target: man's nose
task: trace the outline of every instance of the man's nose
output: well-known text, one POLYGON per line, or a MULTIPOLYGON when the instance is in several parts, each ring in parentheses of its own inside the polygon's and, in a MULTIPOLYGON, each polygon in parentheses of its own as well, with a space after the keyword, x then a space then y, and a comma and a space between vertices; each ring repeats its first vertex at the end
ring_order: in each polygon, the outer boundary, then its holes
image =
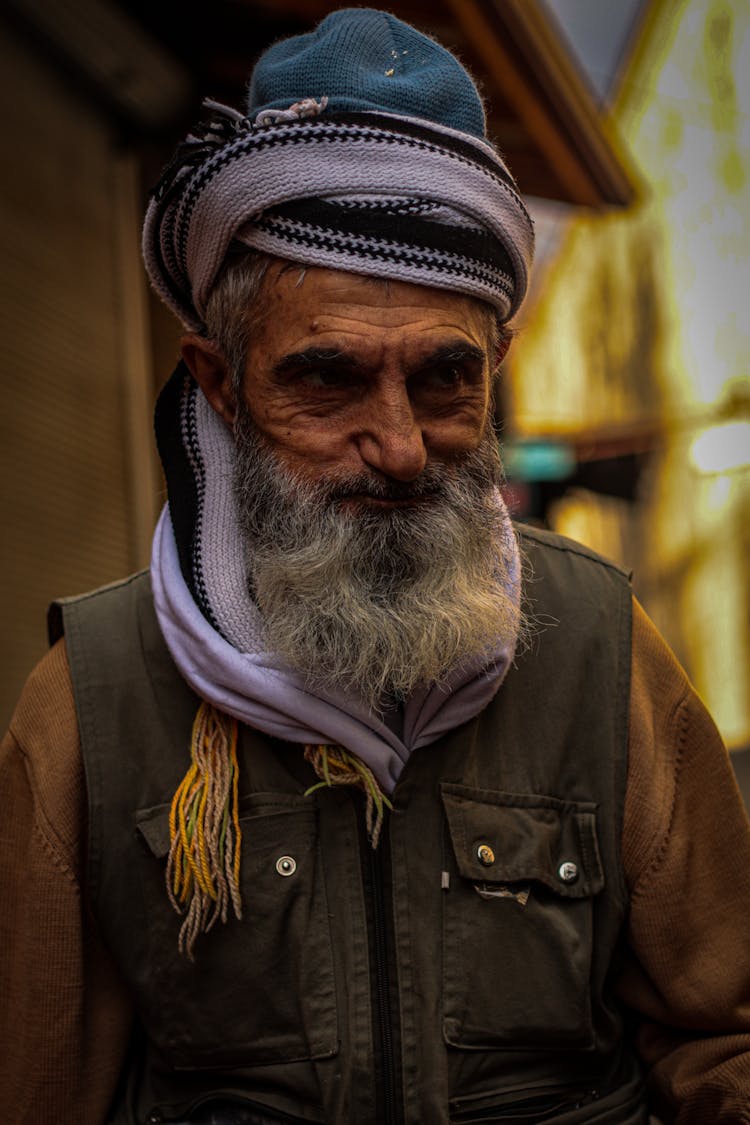
POLYGON ((400 481, 410 481, 416 479, 425 467, 427 458, 421 426, 417 422, 406 388, 403 386, 370 398, 366 405, 367 415, 360 432, 357 443, 361 458, 368 466, 384 475, 400 481))

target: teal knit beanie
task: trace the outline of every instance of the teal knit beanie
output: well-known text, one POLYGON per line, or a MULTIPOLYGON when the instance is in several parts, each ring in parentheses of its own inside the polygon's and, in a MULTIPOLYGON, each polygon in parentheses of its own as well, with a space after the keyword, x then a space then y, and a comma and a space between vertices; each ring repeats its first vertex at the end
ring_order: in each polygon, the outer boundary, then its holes
POLYGON ((485 113, 473 80, 454 56, 441 45, 389 13, 371 9, 348 9, 331 12, 314 31, 274 43, 259 59, 249 84, 248 115, 252 118, 262 109, 283 109, 305 97, 327 97, 327 111, 380 111, 427 120, 479 138, 485 138, 485 113))

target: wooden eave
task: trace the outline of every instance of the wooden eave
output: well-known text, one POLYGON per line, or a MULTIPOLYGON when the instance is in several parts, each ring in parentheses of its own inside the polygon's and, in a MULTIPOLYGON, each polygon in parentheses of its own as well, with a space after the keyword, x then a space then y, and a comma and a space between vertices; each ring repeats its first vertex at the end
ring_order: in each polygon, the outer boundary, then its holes
POLYGON ((481 77, 490 109, 489 130, 505 153, 524 193, 589 207, 626 206, 636 199, 636 179, 618 145, 611 125, 600 110, 553 24, 534 0, 440 0, 450 10, 466 44, 462 56, 481 77))

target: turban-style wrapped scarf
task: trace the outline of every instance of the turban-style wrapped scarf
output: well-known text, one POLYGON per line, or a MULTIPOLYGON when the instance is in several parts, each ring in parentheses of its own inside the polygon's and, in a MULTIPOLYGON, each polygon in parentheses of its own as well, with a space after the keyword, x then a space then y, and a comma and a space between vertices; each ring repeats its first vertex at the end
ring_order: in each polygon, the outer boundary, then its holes
POLYGON ((510 172, 498 152, 484 138, 484 110, 473 81, 457 60, 438 44, 392 16, 364 9, 334 12, 312 33, 273 45, 258 62, 251 85, 247 116, 209 100, 207 122, 185 140, 151 196, 143 233, 144 260, 154 288, 189 329, 201 331, 208 296, 231 247, 239 243, 301 263, 426 285, 476 297, 495 306, 503 322, 513 316, 525 296, 533 251, 533 226, 510 172))

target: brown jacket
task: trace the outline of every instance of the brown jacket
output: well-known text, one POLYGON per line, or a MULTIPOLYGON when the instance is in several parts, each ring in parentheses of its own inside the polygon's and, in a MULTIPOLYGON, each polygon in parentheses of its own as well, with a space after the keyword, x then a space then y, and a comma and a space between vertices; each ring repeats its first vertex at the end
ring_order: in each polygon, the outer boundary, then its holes
MULTIPOLYGON (((623 999, 642 1016, 636 1042, 651 1076, 654 1101, 665 1120, 694 1125, 750 1121, 750 833, 727 758, 714 727, 675 660, 639 607, 634 614, 629 773, 622 854, 631 895, 630 953, 620 981, 623 999)), ((4 813, 0 835, 0 1120, 6 1123, 103 1123, 120 1070, 132 1020, 132 1008, 88 913, 83 893, 86 827, 86 797, 70 678, 63 644, 56 645, 38 667, 27 684, 0 753, 4 813)))

